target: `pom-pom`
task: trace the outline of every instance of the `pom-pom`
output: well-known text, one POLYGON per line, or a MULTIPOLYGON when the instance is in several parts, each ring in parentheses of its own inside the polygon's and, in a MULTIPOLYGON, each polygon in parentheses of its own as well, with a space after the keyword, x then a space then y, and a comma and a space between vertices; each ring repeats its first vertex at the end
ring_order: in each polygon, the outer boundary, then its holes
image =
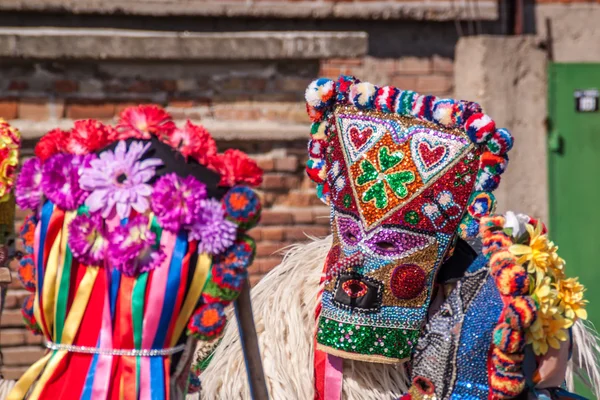
POLYGON ((515 372, 496 370, 489 375, 489 380, 493 395, 498 399, 511 399, 520 395, 524 390, 526 382, 524 375, 521 371, 515 372))
POLYGON ((310 120, 314 123, 320 122, 323 118, 325 114, 323 110, 318 110, 309 106, 310 105, 306 104, 306 109, 310 120))
POLYGON ((505 353, 509 353, 511 354, 521 352, 525 344, 525 336, 521 330, 517 329, 512 329, 507 323, 502 323, 497 325, 492 335, 492 340, 495 346, 505 353))
POLYGON ((495 155, 490 152, 484 152, 481 156, 480 169, 486 172, 490 175, 500 175, 504 173, 506 169, 508 162, 508 157, 505 155, 501 156, 495 155))
POLYGON ((328 142, 326 140, 310 139, 308 146, 308 152, 310 158, 325 158, 328 146, 328 142))
POLYGON ((477 236, 479 229, 479 225, 478 220, 474 219, 471 215, 465 214, 459 225, 458 233, 462 239, 467 240, 475 238, 477 236))
POLYGON ((335 100, 335 81, 324 78, 320 78, 312 82, 305 91, 305 98, 308 105, 317 110, 321 110, 332 104, 335 100))
POLYGON ((382 112, 393 112, 396 99, 400 92, 397 88, 389 86, 385 86, 377 89, 375 96, 375 105, 376 109, 382 112))
POLYGON ((226 324, 226 317, 224 307, 221 303, 213 303, 211 304, 205 304, 199 307, 192 317, 188 325, 188 333, 201 340, 211 340, 216 338, 221 335, 226 324))
POLYGON ((530 282, 528 273, 521 265, 515 264, 510 266, 496 270, 495 277, 497 286, 501 294, 507 296, 515 296, 527 294, 529 290, 529 286, 530 282))
POLYGON ((494 196, 490 193, 486 192, 474 192, 472 195, 467 208, 468 213, 475 219, 477 220, 492 213, 494 209, 495 205, 495 200, 494 196))
POLYGON ((194 372, 190 371, 189 375, 188 388, 188 394, 192 394, 199 393, 201 389, 201 382, 199 377, 194 372))
POLYGON ((495 190, 499 185, 501 179, 500 175, 494 175, 490 174, 484 170, 478 170, 478 174, 476 179, 475 190, 480 191, 484 191, 491 192, 495 190))
POLYGON ((482 251, 483 255, 490 257, 494 252, 501 250, 500 249, 509 247, 512 243, 511 239, 502 231, 499 231, 492 234, 486 236, 482 238, 482 242, 483 246, 482 251))
POLYGON ((308 176, 316 183, 324 183, 326 176, 327 169, 325 159, 315 158, 317 159, 310 159, 307 161, 306 170, 308 176))
POLYGON ((33 258, 33 254, 27 254, 22 257, 19 261, 19 266, 17 270, 17 274, 18 278, 22 284, 25 289, 31 292, 35 291, 36 278, 35 277, 35 267, 33 258))
POLYGON ((483 237, 490 235, 499 230, 502 230, 505 222, 504 216, 500 215, 492 215, 486 216, 481 218, 480 223, 480 235, 483 237))
POLYGON ((434 102, 438 99, 434 96, 424 95, 417 95, 413 104, 413 108, 411 114, 415 117, 427 121, 434 122, 433 114, 433 110, 434 102))
POLYGON ((34 248, 35 230, 37 223, 37 219, 35 215, 29 215, 24 221, 24 222, 20 229, 19 236, 23 245, 25 252, 29 254, 34 254, 34 248))
POLYGON ((524 358, 524 352, 509 353, 503 352, 499 347, 494 347, 492 354, 492 361, 496 369, 505 372, 520 372, 522 369, 522 365, 524 358))
POLYGON ((356 83, 361 82, 353 76, 340 75, 336 83, 337 101, 341 103, 348 101, 349 94, 351 86, 356 83))
POLYGON ((377 92, 377 87, 370 83, 366 82, 360 82, 362 83, 357 83, 351 86, 350 90, 349 99, 350 102, 359 109, 365 110, 373 108, 373 106, 376 90, 377 92))
POLYGON ((327 121, 323 121, 321 122, 316 122, 312 123, 311 128, 311 135, 312 139, 321 140, 326 140, 328 136, 328 123, 327 121))
POLYGON ((225 211, 226 218, 231 221, 237 224, 240 230, 245 231, 255 227, 259 220, 261 213, 261 203, 259 198, 255 191, 245 186, 235 186, 227 192, 222 201, 225 211))
POLYGON ((438 99, 433 106, 433 120, 440 125, 451 128, 462 126, 463 103, 450 99, 438 99))
POLYGON ((394 106, 394 112, 400 115, 406 115, 404 116, 410 115, 413 109, 413 105, 417 96, 417 93, 409 90, 405 90, 400 92, 396 99, 394 106))
POLYGON ((494 133, 495 129, 495 123, 490 117, 485 114, 479 113, 472 115, 466 122, 464 127, 466 131, 472 142, 478 144, 482 144, 486 142, 490 136, 494 133))
POLYGON ((512 299, 510 303, 506 306, 505 321, 514 329, 519 329, 523 330, 529 328, 535 320, 537 316, 537 308, 534 300, 529 296, 519 296, 512 299))
POLYGON ((492 274, 495 275, 503 269, 510 268, 515 265, 517 261, 514 255, 509 251, 507 250, 495 251, 491 256, 489 263, 492 274))
POLYGON ((507 129, 502 128, 496 129, 487 142, 486 145, 489 151, 494 154, 499 155, 503 155, 512 149, 513 145, 513 137, 507 129))

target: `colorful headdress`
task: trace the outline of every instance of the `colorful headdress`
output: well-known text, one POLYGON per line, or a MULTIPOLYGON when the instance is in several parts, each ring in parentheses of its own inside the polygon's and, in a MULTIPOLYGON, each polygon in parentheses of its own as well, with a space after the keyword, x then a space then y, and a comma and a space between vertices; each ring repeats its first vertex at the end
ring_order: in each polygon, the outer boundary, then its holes
MULTIPOLYGON (((168 113, 154 105, 126 108, 115 128, 93 120, 76 121, 71 131, 52 130, 35 147, 35 157, 24 162, 18 181, 16 193, 18 206, 34 211, 23 227, 33 254, 22 259, 26 287, 33 290, 35 298, 27 302, 24 312, 29 325, 37 326, 60 362, 78 362, 83 372, 77 376, 84 397, 85 390, 92 390, 92 398, 105 398, 114 391, 131 390, 142 398, 162 398, 169 389, 164 376, 177 361, 188 334, 203 339, 212 339, 221 334, 226 321, 224 309, 240 292, 255 252, 255 243, 245 232, 258 222, 261 209, 259 198, 251 188, 262 181, 262 171, 245 153, 230 149, 220 154, 213 139, 205 129, 188 121, 184 126, 177 127, 168 113), (110 353, 112 362, 93 361, 110 353), (94 358, 77 357, 86 352, 94 358)), ((46 366, 34 390, 43 397, 59 398, 65 379, 74 379, 51 363, 46 366)), ((27 390, 36 377, 27 373, 14 390, 27 390)))
POLYGON ((16 175, 16 169, 18 165, 19 152, 21 141, 20 132, 16 129, 0 118, 0 246, 4 243, 9 232, 13 232, 14 214, 14 199, 12 196, 12 191, 16 175))
POLYGON ((497 188, 508 161, 507 153, 514 142, 506 129, 497 129, 493 121, 475 103, 422 95, 388 86, 380 87, 342 75, 337 82, 326 79, 315 80, 306 90, 307 110, 312 122, 307 173, 317 183, 319 197, 331 206, 331 220, 334 242, 326 262, 322 303, 318 319, 317 343, 320 350, 343 357, 376 362, 397 362, 409 357, 425 319, 437 273, 445 260, 450 256, 457 237, 468 239, 478 236, 480 219, 493 211, 495 203, 492 191, 497 188))

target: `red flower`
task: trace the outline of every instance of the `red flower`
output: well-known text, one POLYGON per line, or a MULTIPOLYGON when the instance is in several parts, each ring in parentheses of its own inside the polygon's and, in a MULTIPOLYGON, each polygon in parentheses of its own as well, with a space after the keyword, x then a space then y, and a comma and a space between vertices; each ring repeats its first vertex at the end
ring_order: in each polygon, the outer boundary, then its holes
POLYGON ((140 106, 127 108, 121 112, 119 122, 117 126, 118 134, 115 139, 122 140, 131 138, 142 139, 150 139, 152 135, 162 138, 171 134, 176 127, 170 116, 163 108, 155 105, 140 105, 140 106))
POLYGON ((66 142, 68 135, 68 133, 57 128, 57 129, 52 130, 42 137, 38 142, 35 147, 34 154, 43 162, 47 160, 47 159, 56 154, 66 152, 66 142))
POLYGON ((113 128, 103 124, 96 120, 89 119, 76 121, 73 128, 70 132, 66 142, 66 149, 70 154, 82 155, 97 151, 108 145, 111 141, 111 137, 116 135, 113 128))
POLYGON ((246 184, 250 186, 258 186, 262 181, 263 172, 258 166, 255 161, 251 159, 244 153, 238 150, 232 149, 227 149, 224 154, 219 154, 211 158, 209 167, 221 175, 220 186, 232 187, 237 184, 246 184))
POLYGON ((186 158, 191 157, 198 161, 201 165, 207 165, 210 159, 217 154, 217 149, 215 141, 207 130, 201 126, 195 125, 188 120, 186 124, 183 128, 176 128, 168 138, 168 144, 172 147, 179 150, 186 158))

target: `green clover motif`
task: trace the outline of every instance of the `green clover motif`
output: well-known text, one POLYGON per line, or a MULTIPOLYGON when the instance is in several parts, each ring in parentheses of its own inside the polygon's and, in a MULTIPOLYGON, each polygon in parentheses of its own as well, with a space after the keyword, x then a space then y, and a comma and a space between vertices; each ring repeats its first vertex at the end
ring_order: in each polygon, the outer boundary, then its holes
POLYGON ((393 173, 387 172, 402 162, 404 154, 400 151, 390 154, 387 146, 384 146, 379 149, 378 156, 378 163, 379 169, 369 160, 366 159, 362 161, 360 166, 363 172, 356 180, 357 184, 361 186, 371 182, 375 182, 364 192, 362 199, 365 203, 375 199, 375 206, 379 209, 384 209, 388 204, 388 197, 385 190, 385 181, 395 194, 401 199, 405 198, 408 194, 407 184, 415 181, 415 174, 411 171, 402 171, 393 173))

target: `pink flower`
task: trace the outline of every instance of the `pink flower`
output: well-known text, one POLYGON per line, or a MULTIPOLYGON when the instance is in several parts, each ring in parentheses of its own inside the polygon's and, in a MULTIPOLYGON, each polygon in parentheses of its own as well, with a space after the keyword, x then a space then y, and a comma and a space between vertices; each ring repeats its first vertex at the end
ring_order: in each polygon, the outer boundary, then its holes
POLYGON ((178 177, 175 173, 171 173, 162 177, 155 183, 151 200, 151 207, 156 216, 158 221, 163 228, 175 233, 179 232, 182 227, 191 225, 198 217, 201 211, 201 201, 206 198, 206 186, 192 176, 184 178, 178 177))
POLYGON ((127 108, 121 112, 119 122, 117 126, 118 134, 116 138, 120 140, 133 138, 140 139, 150 139, 152 135, 156 136, 160 138, 167 137, 174 131, 175 125, 170 116, 164 109, 155 105, 140 105, 140 106, 127 108))

